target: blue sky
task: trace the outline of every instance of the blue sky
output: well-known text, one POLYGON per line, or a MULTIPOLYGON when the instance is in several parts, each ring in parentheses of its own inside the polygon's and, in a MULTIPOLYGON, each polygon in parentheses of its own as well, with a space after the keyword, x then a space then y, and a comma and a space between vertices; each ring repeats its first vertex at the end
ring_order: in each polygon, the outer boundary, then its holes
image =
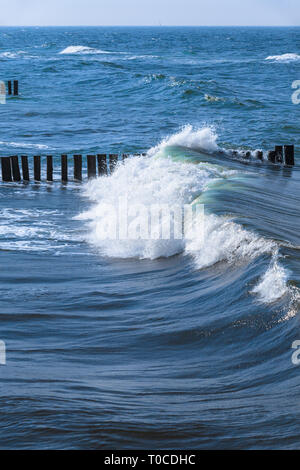
POLYGON ((0 25, 121 25, 253 25, 300 25, 300 0, 0 0, 0 25))

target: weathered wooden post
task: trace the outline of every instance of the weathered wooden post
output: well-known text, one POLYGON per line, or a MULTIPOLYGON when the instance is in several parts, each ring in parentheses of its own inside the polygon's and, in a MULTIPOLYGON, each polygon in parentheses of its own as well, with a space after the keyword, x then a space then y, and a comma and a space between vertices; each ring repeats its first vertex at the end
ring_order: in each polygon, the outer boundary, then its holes
POLYGON ((19 92, 19 85, 17 80, 14 80, 14 96, 18 96, 19 92))
POLYGON ((23 181, 29 181, 30 179, 29 175, 28 158, 27 156, 21 156, 22 169, 23 181))
POLYGON ((110 154, 109 157, 109 164, 110 172, 111 174, 114 170, 118 162, 118 155, 116 154, 110 154))
POLYGON ((283 146, 275 146, 275 151, 276 155, 275 160, 276 162, 281 163, 283 162, 283 146))
POLYGON ((11 182, 12 180, 11 165, 11 161, 10 157, 3 157, 1 158, 2 176, 2 181, 5 182, 11 182))
POLYGON ((47 156, 47 181, 52 182, 53 180, 53 157, 51 156, 47 156))
POLYGON ((21 180, 20 169, 19 167, 18 156, 11 156, 11 164, 13 180, 15 182, 20 182, 21 180))
POLYGON ((275 163, 276 157, 276 152, 274 151, 269 151, 268 154, 268 161, 273 162, 271 163, 275 163))
POLYGON ((82 181, 82 155, 74 155, 74 180, 78 181, 82 181))
POLYGON ((284 148, 284 162, 286 166, 293 166, 295 162, 294 161, 294 145, 285 145, 284 148))
POLYGON ((95 178, 96 176, 96 156, 94 155, 88 155, 87 158, 87 162, 88 178, 95 178))
POLYGON ((258 159, 262 161, 263 159, 263 151, 258 150, 256 153, 257 160, 258 159))
POLYGON ((106 154, 99 154, 97 155, 98 171, 98 176, 107 175, 107 165, 106 154))
POLYGON ((8 81, 8 95, 12 95, 12 82, 10 81, 8 81))
POLYGON ((67 155, 61 155, 61 176, 62 182, 67 182, 68 180, 68 159, 67 155))
POLYGON ((34 180, 37 181, 41 181, 41 157, 39 156, 34 156, 34 180))

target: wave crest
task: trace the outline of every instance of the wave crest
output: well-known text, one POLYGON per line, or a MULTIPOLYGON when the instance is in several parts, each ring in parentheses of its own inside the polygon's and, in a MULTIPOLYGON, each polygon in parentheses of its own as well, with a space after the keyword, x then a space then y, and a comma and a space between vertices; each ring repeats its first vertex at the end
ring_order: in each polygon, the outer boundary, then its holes
POLYGON ((92 48, 87 46, 83 46, 79 45, 80 46, 69 46, 60 52, 59 54, 109 54, 110 52, 98 49, 92 48))
POLYGON ((300 55, 299 55, 295 53, 286 53, 286 54, 270 56, 268 56, 265 60, 271 61, 284 62, 299 61, 300 59, 300 55))

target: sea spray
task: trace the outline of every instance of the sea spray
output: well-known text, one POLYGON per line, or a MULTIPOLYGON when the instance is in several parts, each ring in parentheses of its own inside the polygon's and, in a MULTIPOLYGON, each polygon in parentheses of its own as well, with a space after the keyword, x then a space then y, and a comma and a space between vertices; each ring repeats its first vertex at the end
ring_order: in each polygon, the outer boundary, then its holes
POLYGON ((167 137, 157 146, 154 147, 149 150, 148 154, 152 156, 156 154, 160 151, 167 147, 175 146, 184 147, 189 149, 198 150, 202 150, 208 152, 215 152, 219 150, 217 143, 218 136, 213 127, 194 128, 194 127, 190 125, 186 125, 177 133, 167 137))

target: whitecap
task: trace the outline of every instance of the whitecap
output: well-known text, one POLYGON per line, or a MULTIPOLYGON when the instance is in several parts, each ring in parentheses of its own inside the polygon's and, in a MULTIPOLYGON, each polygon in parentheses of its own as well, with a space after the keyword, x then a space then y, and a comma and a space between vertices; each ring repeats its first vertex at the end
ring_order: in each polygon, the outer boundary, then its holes
POLYGON ((98 49, 92 48, 87 46, 83 46, 79 45, 81 46, 69 46, 60 52, 59 54, 110 54, 110 52, 98 49))
POLYGON ((270 56, 269 56, 264 60, 281 62, 286 62, 299 61, 300 59, 300 55, 293 53, 286 53, 286 54, 270 56))

